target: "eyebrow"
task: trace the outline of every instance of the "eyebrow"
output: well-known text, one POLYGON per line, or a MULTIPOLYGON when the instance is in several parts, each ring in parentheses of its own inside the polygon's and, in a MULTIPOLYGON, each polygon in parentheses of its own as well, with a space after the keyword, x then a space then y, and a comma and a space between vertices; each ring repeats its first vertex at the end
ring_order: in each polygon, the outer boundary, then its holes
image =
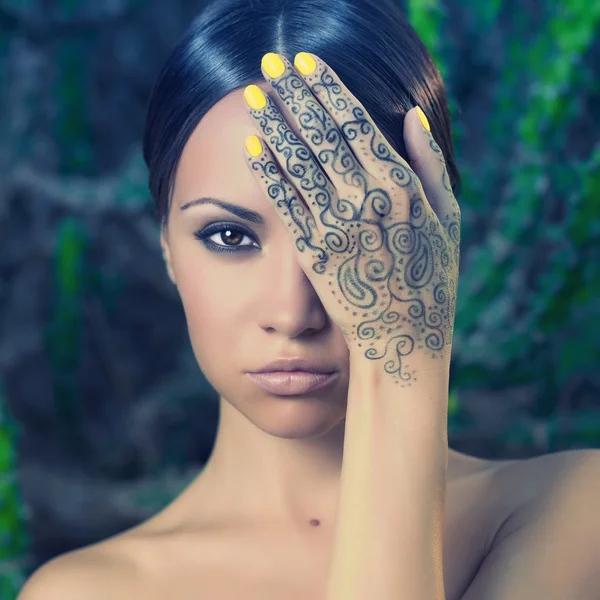
POLYGON ((205 204, 213 204, 222 208, 243 219, 259 224, 264 224, 264 219, 261 214, 252 210, 243 208, 238 205, 227 202, 226 201, 210 197, 204 197, 189 202, 181 206, 181 210, 185 210, 193 206, 205 204))

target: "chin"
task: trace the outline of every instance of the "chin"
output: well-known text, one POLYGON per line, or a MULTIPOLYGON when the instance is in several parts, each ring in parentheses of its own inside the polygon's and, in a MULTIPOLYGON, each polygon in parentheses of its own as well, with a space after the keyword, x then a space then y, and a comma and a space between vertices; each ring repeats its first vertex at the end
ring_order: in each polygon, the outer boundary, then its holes
POLYGON ((270 435, 281 438, 288 439, 319 437, 326 434, 338 425, 345 417, 345 406, 312 398, 302 399, 298 397, 272 397, 266 402, 261 402, 261 406, 254 405, 251 410, 242 411, 249 420, 257 427, 270 435))

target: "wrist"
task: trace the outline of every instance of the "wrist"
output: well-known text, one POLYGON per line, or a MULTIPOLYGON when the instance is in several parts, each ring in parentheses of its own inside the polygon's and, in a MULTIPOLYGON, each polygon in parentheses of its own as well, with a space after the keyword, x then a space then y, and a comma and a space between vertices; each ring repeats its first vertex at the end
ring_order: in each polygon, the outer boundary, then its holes
POLYGON ((399 436, 407 439, 415 437, 415 447, 427 448, 431 450, 447 447, 447 429, 449 385, 449 366, 439 361, 432 363, 423 363, 423 367, 417 370, 409 385, 398 383, 397 378, 385 370, 386 361, 365 359, 364 353, 352 352, 350 359, 350 369, 346 416, 346 430, 372 431, 373 435, 380 436, 386 432, 393 438, 399 436))
POLYGON ((450 352, 437 355, 418 353, 399 357, 391 352, 384 354, 380 352, 369 352, 375 348, 359 347, 354 345, 349 347, 350 381, 361 382, 358 384, 366 387, 376 385, 394 386, 396 390, 428 387, 441 385, 447 387, 449 383, 450 363, 450 352))

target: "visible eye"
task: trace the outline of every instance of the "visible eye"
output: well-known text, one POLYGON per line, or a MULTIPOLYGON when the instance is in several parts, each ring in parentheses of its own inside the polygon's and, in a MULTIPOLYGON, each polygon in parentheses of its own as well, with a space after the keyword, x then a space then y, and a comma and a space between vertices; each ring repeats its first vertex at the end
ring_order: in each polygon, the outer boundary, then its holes
POLYGON ((198 239, 211 251, 216 252, 245 252, 255 250, 257 245, 254 235, 240 226, 232 223, 221 223, 213 223, 202 230, 197 231, 194 235, 198 239), (217 239, 224 240, 229 239, 233 244, 221 244, 209 239, 213 234, 217 239), (251 239, 253 243, 240 245, 235 243, 240 241, 246 237, 251 239))

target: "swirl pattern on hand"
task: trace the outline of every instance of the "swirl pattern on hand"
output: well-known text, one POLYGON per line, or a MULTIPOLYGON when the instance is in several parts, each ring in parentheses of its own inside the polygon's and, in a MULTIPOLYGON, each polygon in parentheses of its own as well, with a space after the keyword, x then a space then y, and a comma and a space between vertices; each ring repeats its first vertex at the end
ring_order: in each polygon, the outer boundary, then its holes
MULTIPOLYGON (((268 195, 281 207, 288 209, 299 252, 312 252, 314 273, 328 278, 332 293, 345 310, 363 319, 343 334, 359 346, 367 345, 364 354, 367 359, 379 360, 392 353, 394 359, 385 361, 385 371, 396 375, 400 384, 410 384, 416 373, 404 364, 408 357, 417 353, 435 356, 446 351, 451 345, 458 273, 460 226, 458 218, 442 225, 424 196, 419 180, 372 125, 364 110, 348 96, 325 69, 313 89, 322 89, 332 110, 343 111, 350 117, 338 127, 323 106, 305 94, 306 84, 292 71, 278 80, 276 90, 297 119, 304 139, 312 145, 312 153, 284 121, 271 99, 257 120, 291 182, 313 209, 308 210, 290 185, 281 179, 281 173, 272 161, 252 163, 252 168, 263 172, 268 181, 268 195), (381 169, 382 175, 377 180, 367 174, 348 147, 347 140, 359 142, 381 169), (322 166, 326 166, 336 175, 336 185, 323 173, 322 166)), ((451 191, 447 174, 444 169, 444 187, 451 191)), ((443 161, 441 151, 435 143, 435 150, 443 161)))

